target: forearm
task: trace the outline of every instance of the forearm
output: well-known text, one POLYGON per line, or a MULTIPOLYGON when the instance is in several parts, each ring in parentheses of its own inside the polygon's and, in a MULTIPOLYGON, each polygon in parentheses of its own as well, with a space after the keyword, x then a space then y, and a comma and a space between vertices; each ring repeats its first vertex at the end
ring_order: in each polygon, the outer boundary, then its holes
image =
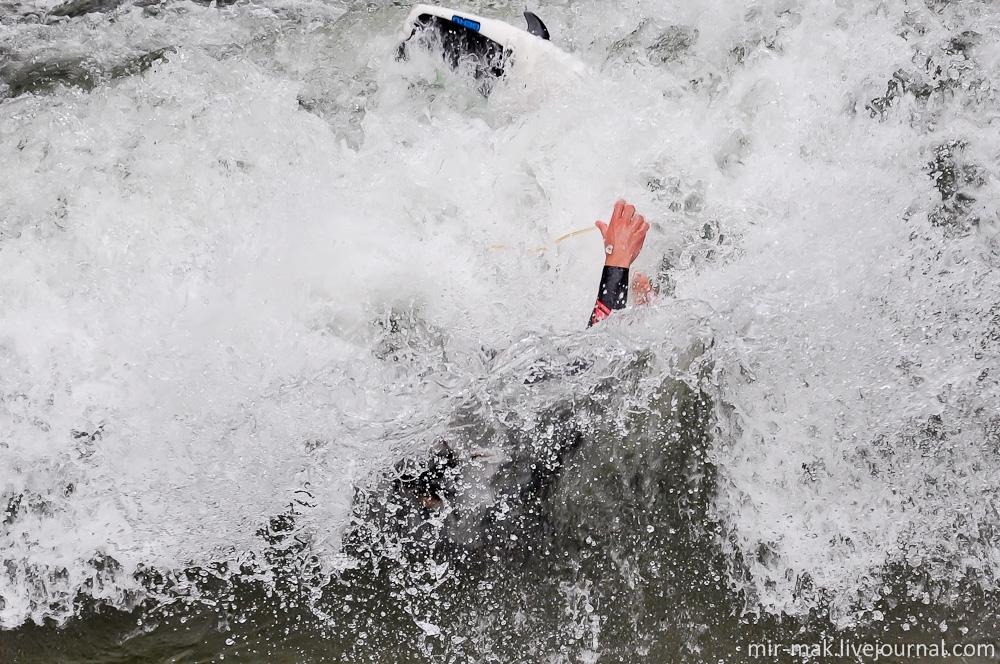
POLYGON ((606 265, 603 270, 596 304, 587 327, 589 327, 609 316, 612 310, 623 309, 626 305, 628 296, 629 268, 610 266, 606 265))

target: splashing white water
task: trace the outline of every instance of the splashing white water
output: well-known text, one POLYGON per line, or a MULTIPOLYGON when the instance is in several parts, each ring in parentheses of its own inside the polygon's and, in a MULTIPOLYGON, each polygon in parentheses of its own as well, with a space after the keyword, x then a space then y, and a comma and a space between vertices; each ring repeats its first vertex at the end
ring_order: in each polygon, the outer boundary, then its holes
MULTIPOLYGON (((485 100, 462 77, 438 70, 430 56, 395 62, 396 31, 407 8, 340 8, 295 1, 214 9, 178 2, 151 13, 135 6, 54 25, 4 24, 5 45, 22 58, 98 52, 107 64, 167 45, 176 49, 141 75, 108 80, 87 93, 71 87, 0 103, 0 176, 0 490, 9 507, 0 538, 6 565, 0 580, 0 626, 71 615, 78 591, 126 607, 140 592, 132 573, 241 559, 261 546, 253 533, 308 485, 315 550, 334 568, 353 488, 404 453, 427 447, 449 418, 449 398, 486 370, 479 348, 504 348, 531 335, 566 335, 586 324, 601 256, 592 233, 552 246, 553 238, 589 225, 623 195, 655 222, 640 267, 656 273, 669 264, 680 305, 660 304, 630 332, 621 326, 589 332, 595 345, 703 335, 704 317, 679 314, 709 304, 722 419, 712 453, 723 480, 715 506, 730 548, 750 566, 749 588, 764 611, 799 611, 831 596, 843 621, 873 596, 881 566, 901 559, 951 578, 973 570, 990 584, 1000 564, 1000 548, 978 528, 999 521, 991 473, 997 462, 997 253, 995 97, 991 79, 1000 51, 988 38, 956 55, 949 41, 966 31, 995 36, 999 17, 988 5, 737 3, 720 1, 694 6, 644 2, 551 4, 539 10, 557 42, 589 63, 594 75, 582 81, 510 81, 485 100), (394 308, 415 312, 432 330, 411 371, 377 359, 378 321, 394 308), (952 216, 933 217, 943 197, 928 165, 949 141, 970 204, 952 216), (917 79, 879 114, 866 109, 899 70, 917 79)), ((472 7, 514 21, 506 7, 472 7)))

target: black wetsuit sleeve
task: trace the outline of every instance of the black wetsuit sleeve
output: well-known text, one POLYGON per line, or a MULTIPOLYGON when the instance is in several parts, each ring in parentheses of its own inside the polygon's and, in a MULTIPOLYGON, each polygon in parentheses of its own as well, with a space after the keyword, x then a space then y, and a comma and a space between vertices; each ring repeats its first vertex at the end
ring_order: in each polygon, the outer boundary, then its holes
POLYGON ((628 294, 628 282, 629 272, 628 268, 604 266, 596 304, 589 322, 588 327, 608 317, 612 310, 623 309, 626 305, 628 294))

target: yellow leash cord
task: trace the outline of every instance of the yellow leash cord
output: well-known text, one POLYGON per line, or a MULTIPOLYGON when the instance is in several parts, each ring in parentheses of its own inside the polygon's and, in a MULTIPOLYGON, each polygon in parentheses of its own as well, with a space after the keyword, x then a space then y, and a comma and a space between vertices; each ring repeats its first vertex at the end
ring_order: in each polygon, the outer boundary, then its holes
MULTIPOLYGON (((593 226, 578 230, 565 234, 554 240, 554 244, 556 245, 569 238, 586 233, 598 230, 596 226, 593 226)), ((514 249, 514 247, 509 247, 505 245, 495 244, 490 247, 492 249, 514 249)), ((539 252, 543 252, 551 248, 547 246, 535 249, 532 251, 539 252)))

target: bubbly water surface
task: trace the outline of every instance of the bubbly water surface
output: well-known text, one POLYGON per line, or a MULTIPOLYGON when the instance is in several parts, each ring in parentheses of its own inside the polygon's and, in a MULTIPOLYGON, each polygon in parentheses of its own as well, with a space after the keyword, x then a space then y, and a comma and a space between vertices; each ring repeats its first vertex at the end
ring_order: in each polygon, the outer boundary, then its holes
MULTIPOLYGON (((674 661, 743 660, 753 639, 849 634, 913 640, 995 638, 1000 560, 1000 211, 1000 9, 988 1, 556 1, 534 7, 557 43, 590 67, 583 78, 510 75, 485 99, 471 80, 423 52, 395 59, 405 4, 315 1, 58 3, 40 0, 0 4, 0 620, 0 652, 22 661, 215 661, 674 661), (596 231, 555 240, 607 216, 618 196, 631 200, 653 225, 638 265, 659 284, 659 298, 585 332, 603 254, 596 231)), ((455 5, 521 26, 521 5, 496 0, 455 5)))

